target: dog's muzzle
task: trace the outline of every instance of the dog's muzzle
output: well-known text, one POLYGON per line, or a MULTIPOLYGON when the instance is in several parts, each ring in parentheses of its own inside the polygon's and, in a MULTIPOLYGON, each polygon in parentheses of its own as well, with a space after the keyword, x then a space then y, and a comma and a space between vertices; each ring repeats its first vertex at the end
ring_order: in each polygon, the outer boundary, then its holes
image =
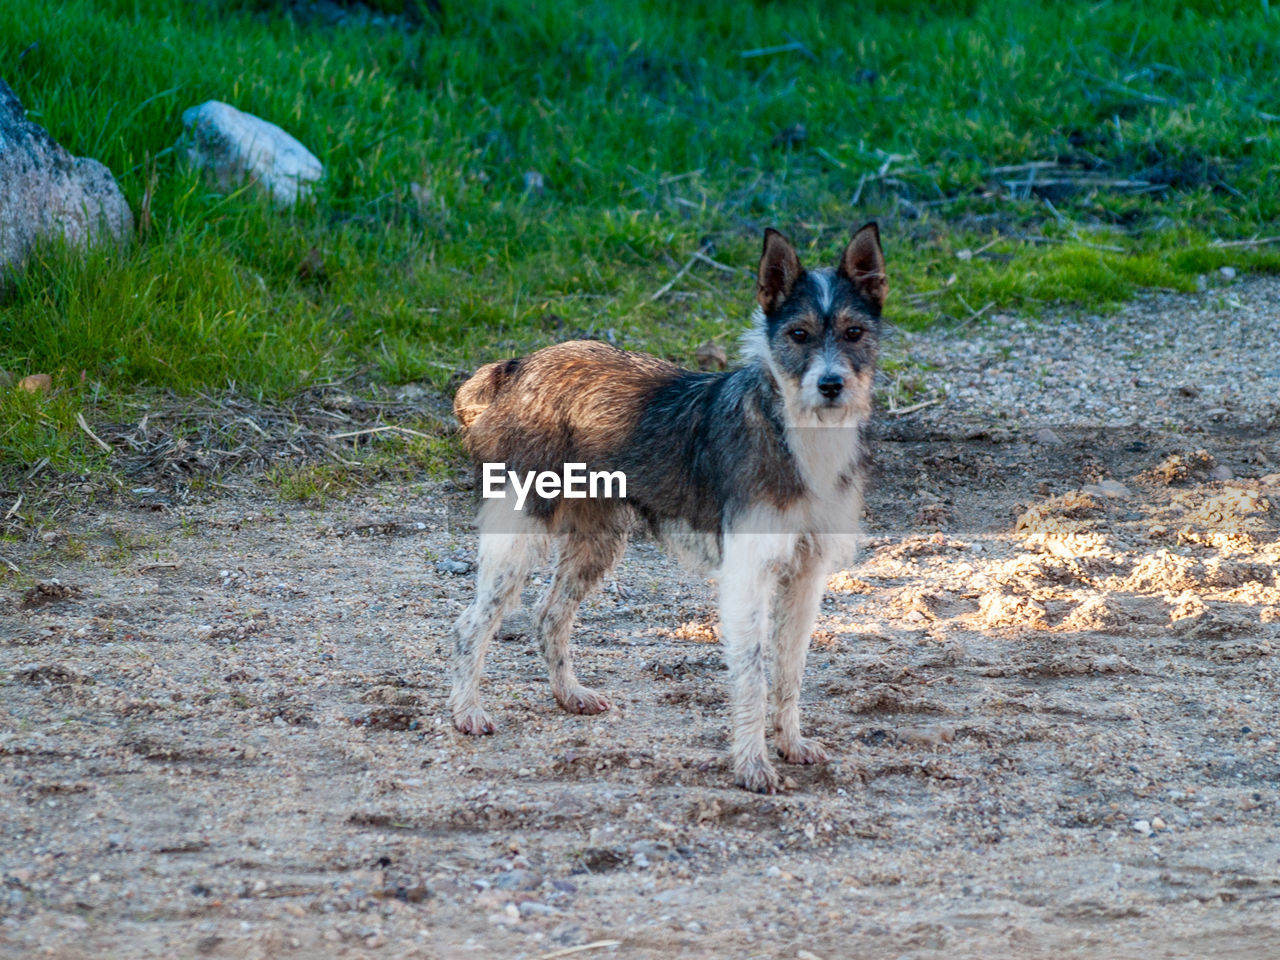
POLYGON ((825 399, 833 400, 839 396, 844 386, 844 378, 838 374, 830 373, 824 375, 818 380, 817 385, 818 390, 825 399))

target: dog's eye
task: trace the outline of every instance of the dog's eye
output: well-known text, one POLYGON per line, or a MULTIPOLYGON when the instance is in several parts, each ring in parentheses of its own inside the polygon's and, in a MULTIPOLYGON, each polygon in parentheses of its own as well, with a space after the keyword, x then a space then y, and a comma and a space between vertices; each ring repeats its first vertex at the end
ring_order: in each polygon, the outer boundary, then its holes
POLYGON ((856 326, 852 326, 845 329, 844 336, 847 342, 857 342, 865 332, 863 328, 856 326))
POLYGON ((804 343, 809 337, 809 332, 803 328, 796 328, 788 331, 788 335, 795 343, 804 343))

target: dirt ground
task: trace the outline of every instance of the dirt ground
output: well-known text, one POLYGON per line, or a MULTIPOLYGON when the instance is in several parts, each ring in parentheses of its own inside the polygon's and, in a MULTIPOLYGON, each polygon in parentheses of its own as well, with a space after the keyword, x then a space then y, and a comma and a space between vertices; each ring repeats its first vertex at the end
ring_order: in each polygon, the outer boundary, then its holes
POLYGON ((452 482, 383 487, 327 508, 292 506, 242 492, 205 500, 142 492, 3 553, 28 578, 0 598, 0 957, 487 957, 1086 958, 1261 957, 1280 955, 1277 682, 1280 677, 1280 452, 1277 284, 1250 280, 1194 297, 1155 297, 1108 319, 1066 316, 918 337, 889 348, 930 360, 921 395, 940 402, 881 418, 863 559, 831 579, 806 677, 804 723, 837 757, 824 768, 785 767, 790 789, 768 798, 733 789, 726 761, 726 700, 711 585, 682 571, 651 542, 636 541, 605 592, 588 600, 575 636, 580 677, 609 694, 615 710, 590 719, 557 710, 522 614, 507 623, 489 661, 485 691, 498 735, 463 739, 444 716, 446 629, 473 593, 470 493, 452 482))

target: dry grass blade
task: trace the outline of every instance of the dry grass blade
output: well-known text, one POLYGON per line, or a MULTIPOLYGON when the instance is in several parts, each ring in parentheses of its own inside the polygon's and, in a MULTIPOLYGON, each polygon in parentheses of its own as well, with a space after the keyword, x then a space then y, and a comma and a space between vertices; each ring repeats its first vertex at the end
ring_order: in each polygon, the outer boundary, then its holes
POLYGON ((749 59, 792 52, 799 52, 812 59, 814 54, 802 43, 797 41, 788 43, 743 51, 738 55, 742 59, 749 59))
POLYGON ((76 417, 76 421, 84 433, 98 446, 106 453, 112 453, 112 448, 93 432, 87 423, 82 412, 77 412, 76 417))
POLYGON ((1226 241, 1218 240, 1213 242, 1211 246, 1215 248, 1253 247, 1267 245, 1275 243, 1280 243, 1280 236, 1270 236, 1261 238, 1231 241, 1226 241))
POLYGON ((649 302, 655 302, 671 290, 674 285, 698 262, 700 256, 705 256, 709 247, 704 245, 684 264, 670 280, 649 297, 649 302))
POLYGON ((736 275, 740 272, 738 269, 726 264, 719 262, 699 251, 694 254, 694 259, 705 264, 721 271, 736 275))
POLYGON ((385 432, 395 432, 427 439, 432 439, 431 435, 405 427, 394 425, 381 425, 381 426, 331 435, 329 439, 336 440, 385 432))
POLYGON ((621 940, 601 940, 553 951, 539 956, 536 960, 556 960, 560 958, 583 952, 621 945, 621 940))

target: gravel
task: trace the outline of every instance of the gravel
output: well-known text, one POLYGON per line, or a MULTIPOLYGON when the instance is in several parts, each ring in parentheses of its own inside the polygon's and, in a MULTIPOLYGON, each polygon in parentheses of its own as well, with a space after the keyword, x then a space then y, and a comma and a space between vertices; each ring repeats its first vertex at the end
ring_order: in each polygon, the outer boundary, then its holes
POLYGON ((946 397, 946 403, 920 412, 919 422, 952 427, 959 423, 1032 428, 1069 424, 1076 426, 1140 426, 1167 429, 1214 420, 1250 424, 1272 423, 1280 411, 1280 326, 1274 305, 1280 301, 1280 277, 1234 280, 1191 295, 1156 292, 1143 295, 1115 314, 1101 315, 1053 309, 1040 319, 996 314, 978 330, 966 329, 953 333, 902 334, 900 341, 890 342, 889 353, 936 368, 923 374, 927 395, 946 397))

